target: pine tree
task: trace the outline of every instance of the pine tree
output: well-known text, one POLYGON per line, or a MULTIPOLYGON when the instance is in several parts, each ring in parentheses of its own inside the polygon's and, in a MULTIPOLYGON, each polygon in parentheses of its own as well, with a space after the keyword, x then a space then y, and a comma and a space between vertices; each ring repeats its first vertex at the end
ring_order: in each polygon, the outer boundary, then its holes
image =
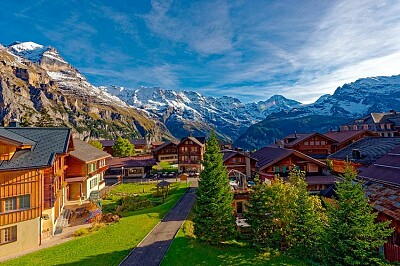
POLYGON ((295 206, 293 209, 295 219, 293 225, 290 229, 290 247, 292 254, 303 259, 307 259, 316 261, 320 261, 322 259, 321 254, 321 244, 325 225, 327 221, 326 212, 322 205, 321 200, 316 196, 310 195, 307 189, 307 184, 305 181, 305 172, 298 170, 294 167, 293 167, 289 174, 289 183, 291 184, 293 192, 293 201, 295 201, 295 206))
POLYGON ((130 143, 130 141, 119 136, 112 148, 113 149, 113 153, 115 157, 124 157, 128 156, 133 155, 135 154, 134 145, 130 143))
POLYGON ((213 244, 217 244, 222 241, 227 240, 233 237, 235 233, 235 221, 232 204, 233 200, 233 194, 230 187, 227 172, 223 162, 223 156, 220 149, 216 135, 213 131, 207 143, 203 164, 204 168, 200 175, 199 184, 196 193, 196 200, 194 208, 194 218, 195 234, 201 240, 213 244))
POLYGON ((327 241, 326 248, 327 248, 325 256, 327 265, 380 265, 383 261, 379 253, 378 248, 384 244, 393 230, 387 226, 391 222, 374 222, 377 216, 377 212, 372 212, 372 208, 362 188, 362 184, 356 181, 356 171, 348 166, 343 176, 344 181, 337 184, 337 199, 334 204, 328 206, 329 227, 327 229, 325 238, 327 241))

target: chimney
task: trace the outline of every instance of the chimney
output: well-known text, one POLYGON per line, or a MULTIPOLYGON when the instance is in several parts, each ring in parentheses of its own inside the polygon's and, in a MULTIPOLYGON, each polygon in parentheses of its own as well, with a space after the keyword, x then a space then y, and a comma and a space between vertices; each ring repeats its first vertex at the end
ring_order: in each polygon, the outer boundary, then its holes
POLYGON ((330 132, 334 131, 333 130, 332 126, 331 128, 330 126, 330 132))
POLYGON ((396 111, 392 109, 392 110, 389 111, 390 114, 396 115, 396 111))
POLYGON ((17 119, 13 119, 8 125, 8 127, 20 127, 19 121, 17 119))
POLYGON ((298 132, 294 131, 294 137, 297 138, 297 133, 298 132))

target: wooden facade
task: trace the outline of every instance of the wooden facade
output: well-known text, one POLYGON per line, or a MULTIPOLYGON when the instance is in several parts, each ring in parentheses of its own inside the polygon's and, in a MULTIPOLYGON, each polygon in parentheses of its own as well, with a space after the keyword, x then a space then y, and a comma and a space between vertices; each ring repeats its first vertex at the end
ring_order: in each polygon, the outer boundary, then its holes
POLYGON ((248 178, 252 177, 254 173, 256 166, 256 159, 253 158, 246 154, 242 152, 238 152, 233 150, 224 150, 226 151, 222 151, 224 155, 224 164, 227 169, 228 173, 232 171, 233 170, 237 171, 243 174, 248 178))
POLYGON ((177 145, 178 143, 171 142, 167 142, 152 150, 153 151, 153 155, 157 162, 168 162, 174 164, 178 163, 178 149, 177 145))
POLYGON ((105 171, 108 169, 105 158, 89 162, 85 162, 76 158, 72 156, 67 157, 67 163, 68 165, 66 182, 68 183, 67 195, 67 199, 70 200, 86 199, 89 198, 91 192, 93 191, 102 189, 105 185, 104 176, 105 171))
POLYGON ((195 172, 199 173, 202 169, 202 163, 205 150, 205 143, 201 142, 194 137, 186 137, 177 145, 178 149, 178 157, 179 171, 183 173, 190 172, 195 172))
POLYGON ((304 134, 308 136, 303 138, 297 139, 295 133, 292 138, 288 138, 284 139, 284 147, 296 150, 302 153, 318 159, 324 159, 334 151, 332 147, 336 142, 336 141, 318 133, 313 133, 309 134, 304 134))
POLYGON ((29 170, 0 172, 0 226, 17 223, 36 218, 41 217, 41 209, 43 198, 42 191, 44 170, 31 169, 29 170), (5 203, 9 200, 13 201, 12 206, 8 203, 8 207, 5 203), (29 197, 29 202, 25 201, 29 197))

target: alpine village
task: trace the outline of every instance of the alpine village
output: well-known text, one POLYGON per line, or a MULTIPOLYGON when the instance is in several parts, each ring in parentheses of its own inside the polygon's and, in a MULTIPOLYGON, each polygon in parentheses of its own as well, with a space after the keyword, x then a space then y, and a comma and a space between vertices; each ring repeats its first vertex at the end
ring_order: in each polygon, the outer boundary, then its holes
POLYGON ((30 41, 16 42, 0 46, 0 206, 0 265, 285 265, 398 265, 400 261, 400 75, 365 76, 340 85, 332 94, 325 94, 313 102, 306 104, 276 94, 265 100, 242 103, 238 98, 153 86, 138 86, 132 89, 116 86, 94 86, 85 75, 91 71, 84 68, 80 71, 65 58, 85 57, 84 50, 60 49, 30 41))

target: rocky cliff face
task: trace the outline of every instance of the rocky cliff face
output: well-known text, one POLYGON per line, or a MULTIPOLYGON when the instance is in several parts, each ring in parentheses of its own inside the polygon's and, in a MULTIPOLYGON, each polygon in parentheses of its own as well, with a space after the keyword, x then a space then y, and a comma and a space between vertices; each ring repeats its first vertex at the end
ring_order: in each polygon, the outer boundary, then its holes
POLYGON ((32 43, 14 43, 8 47, 0 46, 0 117, 6 125, 12 119, 17 119, 27 126, 71 126, 80 137, 107 138, 113 138, 119 135, 126 135, 132 137, 146 136, 157 141, 162 138, 172 139, 172 136, 163 124, 149 118, 147 114, 128 105, 116 97, 92 85, 73 67, 66 62, 53 47, 45 47, 32 43))

